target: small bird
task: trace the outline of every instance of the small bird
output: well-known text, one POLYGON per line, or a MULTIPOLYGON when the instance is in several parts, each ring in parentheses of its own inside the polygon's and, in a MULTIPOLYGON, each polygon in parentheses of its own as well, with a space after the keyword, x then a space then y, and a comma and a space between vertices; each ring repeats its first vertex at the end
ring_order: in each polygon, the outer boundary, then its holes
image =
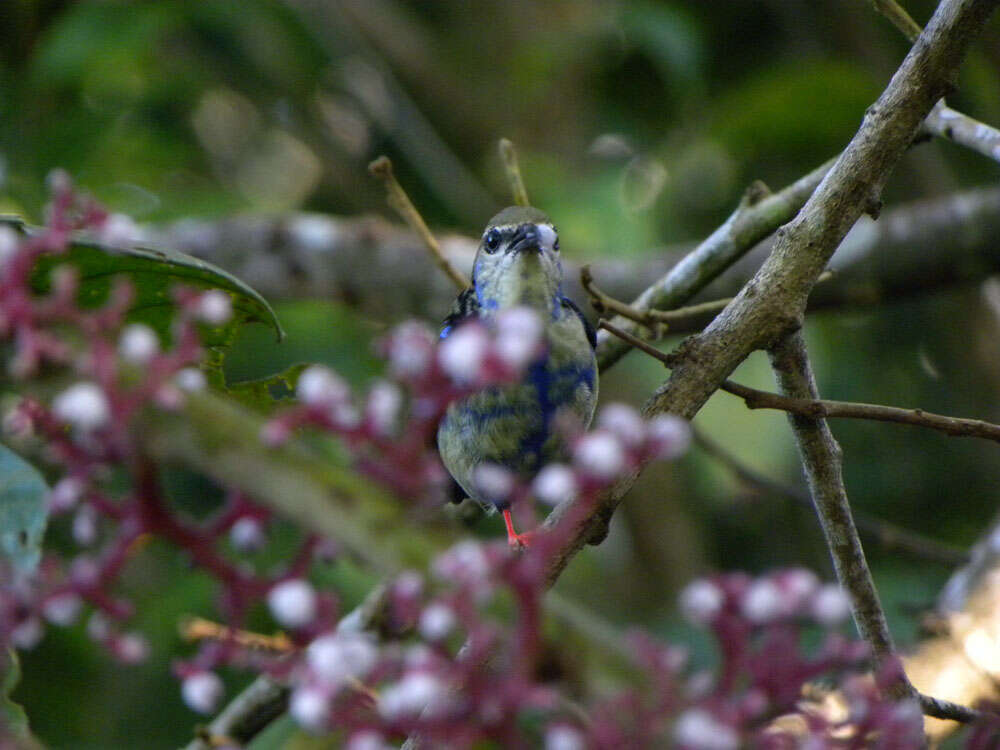
POLYGON ((502 311, 525 306, 536 313, 543 326, 544 349, 528 366, 520 383, 487 388, 451 404, 437 431, 438 446, 444 465, 464 491, 488 510, 498 509, 503 512, 510 546, 524 546, 528 535, 515 533, 507 498, 490 497, 473 479, 480 464, 496 464, 529 481, 545 464, 558 457, 564 447, 555 425, 555 416, 567 409, 586 427, 592 419, 598 395, 595 331, 577 306, 563 294, 558 235, 549 218, 536 208, 516 206, 506 208, 488 222, 474 261, 472 287, 459 294, 439 334, 444 340, 465 322, 474 320, 491 327, 502 311))

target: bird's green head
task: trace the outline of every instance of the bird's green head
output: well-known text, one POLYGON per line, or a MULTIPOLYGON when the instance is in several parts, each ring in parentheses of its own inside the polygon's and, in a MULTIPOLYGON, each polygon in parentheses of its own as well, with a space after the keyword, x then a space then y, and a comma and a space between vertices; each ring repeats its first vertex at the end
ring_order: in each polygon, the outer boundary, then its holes
POLYGON ((474 264, 472 279, 480 305, 487 311, 522 305, 548 310, 559 304, 562 272, 559 256, 558 235, 550 220, 543 212, 531 207, 512 206, 505 209, 492 218, 484 231, 474 264))

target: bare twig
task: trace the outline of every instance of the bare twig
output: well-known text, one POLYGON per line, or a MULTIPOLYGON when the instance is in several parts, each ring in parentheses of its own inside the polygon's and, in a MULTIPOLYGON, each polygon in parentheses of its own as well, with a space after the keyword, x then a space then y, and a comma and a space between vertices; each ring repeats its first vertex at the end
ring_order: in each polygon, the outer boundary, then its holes
POLYGON ((899 30, 904 34, 910 42, 915 42, 921 31, 921 28, 906 11, 894 0, 872 0, 872 4, 876 10, 886 17, 899 30))
MULTIPOLYGON (((186 746, 185 750, 210 750, 218 744, 217 740, 221 738, 242 744, 247 742, 259 733, 286 710, 290 691, 263 674, 255 680, 226 706, 207 727, 200 729, 197 737, 186 746)), ((341 620, 338 629, 352 631, 375 630, 379 628, 388 600, 386 586, 380 585, 374 588, 359 605, 341 620)), ((359 682, 353 688, 371 696, 371 689, 359 682)))
POLYGON ((292 641, 285 634, 267 635, 233 628, 199 617, 190 617, 181 622, 180 629, 181 636, 186 640, 192 641, 205 640, 229 641, 245 648, 256 649, 286 653, 292 651, 295 647, 292 641))
MULTIPOLYGON (((963 113, 948 107, 943 98, 937 102, 921 128, 929 134, 947 139, 977 152, 993 161, 1000 161, 1000 130, 974 119, 963 113)), ((910 42, 915 42, 922 29, 906 11, 894 0, 872 0, 873 6, 896 26, 910 42)))
MULTIPOLYGON (((894 645, 854 523, 842 478, 841 451, 823 418, 790 415, 789 418, 812 497, 834 564, 838 580, 850 597, 855 622, 862 636, 869 645, 877 668, 887 667, 897 658, 894 645)), ((771 363, 780 390, 789 398, 817 400, 818 392, 801 331, 796 331, 779 342, 770 352, 771 363)), ((902 672, 890 690, 899 698, 915 695, 915 690, 902 672)))
MULTIPOLYGON (((676 324, 681 327, 690 326, 693 321, 698 321, 722 311, 732 301, 732 297, 708 301, 671 310, 647 309, 639 309, 622 302, 599 289, 594 281, 590 266, 587 264, 580 268, 580 279, 582 287, 590 299, 592 307, 600 314, 610 312, 634 322, 650 330, 653 339, 659 339, 676 324)), ((834 277, 833 271, 826 271, 817 279, 818 284, 834 277)))
MULTIPOLYGON (((854 516, 859 530, 886 550, 896 550, 920 559, 934 562, 949 566, 965 565, 969 560, 969 552, 937 540, 895 525, 855 509, 854 516)), ((695 427, 693 434, 695 444, 731 471, 740 481, 763 492, 787 498, 804 508, 812 510, 812 500, 807 492, 764 475, 746 464, 695 427)))
POLYGON ((955 721, 961 723, 971 723, 979 720, 988 714, 967 706, 919 693, 918 698, 923 714, 934 718, 955 721))
POLYGON ((749 409, 775 409, 817 419, 824 418, 841 418, 864 419, 913 425, 933 429, 952 436, 975 437, 1000 442, 1000 425, 978 420, 929 413, 919 409, 906 409, 895 407, 862 403, 826 400, 798 399, 767 392, 726 380, 720 385, 720 389, 742 398, 749 409))
POLYGON ((519 206, 530 206, 529 200, 522 177, 514 144, 508 138, 501 138, 499 142, 499 151, 511 190, 514 203, 519 206))
POLYGON ((471 285, 470 280, 453 266, 443 253, 439 244, 414 206, 393 173, 392 164, 388 157, 381 156, 369 164, 370 173, 383 181, 386 187, 389 203, 421 238, 438 267, 449 277, 458 289, 463 290, 471 285))
MULTIPOLYGON (((794 217, 837 160, 830 160, 777 193, 762 196, 759 190, 749 191, 739 206, 722 225, 683 258, 661 279, 646 289, 629 306, 640 310, 655 308, 670 310, 684 304, 745 254, 757 243, 769 235, 785 222, 794 217)), ((597 357, 602 371, 613 365, 628 351, 628 347, 613 337, 598 337, 597 357)), ((635 328, 625 318, 618 318, 613 321, 618 326, 630 329, 635 328)))

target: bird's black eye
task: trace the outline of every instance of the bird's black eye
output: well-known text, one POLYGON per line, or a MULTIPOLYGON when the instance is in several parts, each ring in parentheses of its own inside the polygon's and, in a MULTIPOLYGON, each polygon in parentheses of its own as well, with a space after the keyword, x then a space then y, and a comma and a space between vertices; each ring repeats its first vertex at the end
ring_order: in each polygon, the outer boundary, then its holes
POLYGON ((491 253, 496 251, 499 246, 501 239, 501 233, 495 228, 488 231, 484 239, 485 248, 491 253))

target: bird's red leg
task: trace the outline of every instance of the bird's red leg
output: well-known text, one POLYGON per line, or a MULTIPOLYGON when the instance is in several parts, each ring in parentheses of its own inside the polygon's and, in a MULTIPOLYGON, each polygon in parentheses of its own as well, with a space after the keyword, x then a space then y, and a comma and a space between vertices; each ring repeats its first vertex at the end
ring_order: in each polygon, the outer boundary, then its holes
POLYGON ((504 509, 502 512, 506 526, 508 538, 508 543, 513 549, 528 547, 531 532, 527 532, 523 534, 516 533, 514 526, 510 509, 504 509))

